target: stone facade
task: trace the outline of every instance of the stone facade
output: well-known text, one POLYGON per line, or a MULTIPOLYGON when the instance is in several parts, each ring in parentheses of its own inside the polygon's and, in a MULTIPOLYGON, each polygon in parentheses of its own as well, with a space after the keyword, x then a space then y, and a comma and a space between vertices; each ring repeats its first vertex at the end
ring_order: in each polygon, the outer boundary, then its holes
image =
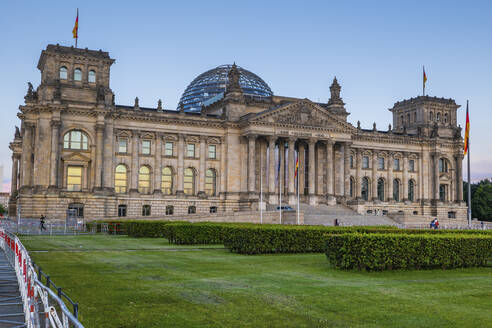
POLYGON ((372 211, 401 211, 405 214, 465 217, 466 209, 462 200, 462 146, 461 129, 456 126, 456 112, 459 107, 453 100, 422 96, 396 103, 392 109, 394 129, 381 131, 376 128, 365 130, 347 123, 348 113, 340 96, 340 86, 335 78, 330 89, 331 97, 328 103, 316 103, 309 100, 275 96, 260 99, 244 95, 239 85, 239 73, 234 65, 229 72, 228 83, 224 97, 206 105, 199 113, 163 109, 160 100, 156 108, 141 108, 137 97, 133 106, 116 105, 110 85, 110 68, 114 61, 107 52, 50 45, 42 53, 38 64, 42 81, 35 91, 30 83, 25 100, 18 115, 22 122, 10 147, 13 153, 12 186, 9 208, 13 214, 19 206, 22 217, 37 217, 43 214, 52 219, 65 219, 68 213, 89 219, 125 216, 129 218, 185 215, 253 211, 258 209, 260 188, 267 203, 277 205, 281 194, 283 204, 295 205, 298 179, 301 200, 312 205, 343 203, 361 213, 372 211), (298 178, 294 177, 296 157, 300 159, 298 178))

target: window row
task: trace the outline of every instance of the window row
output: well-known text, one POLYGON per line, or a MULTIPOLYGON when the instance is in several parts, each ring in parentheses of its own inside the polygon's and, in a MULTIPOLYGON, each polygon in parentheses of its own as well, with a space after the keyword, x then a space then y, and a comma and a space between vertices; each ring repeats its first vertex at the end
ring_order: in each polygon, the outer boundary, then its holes
MULTIPOLYGON (((361 198, 366 201, 370 200, 369 199, 370 189, 370 182, 368 177, 363 177, 361 184, 361 198)), ((386 186, 385 179, 379 178, 377 181, 377 199, 381 201, 385 201, 385 192, 386 186)), ((394 179, 392 184, 393 200, 398 202, 401 201, 400 196, 401 183, 399 179, 394 179)), ((415 181, 411 179, 408 182, 408 190, 407 199, 412 202, 416 201, 415 200, 415 181)), ((352 176, 350 179, 350 189, 349 191, 350 197, 355 197, 354 193, 355 189, 355 180, 352 176)))
MULTIPOLYGON (((370 157, 368 156, 362 156, 362 169, 370 169, 370 157)), ((378 157, 377 161, 378 165, 378 170, 385 170, 385 158, 383 157, 378 157)), ((394 160, 393 158, 393 170, 398 171, 402 170, 401 169, 400 160, 399 158, 395 158, 394 160)), ((415 172, 415 160, 411 159, 409 160, 408 161, 408 171, 411 172, 415 172)), ((352 154, 350 157, 350 168, 354 168, 354 159, 352 154)))
MULTIPOLYGON (((127 205, 125 204, 121 204, 119 205, 118 206, 118 217, 126 217, 127 215, 127 205)), ((151 205, 142 205, 142 209, 141 214, 143 216, 150 216, 151 214, 151 205)), ((172 205, 168 205, 165 209, 165 215, 174 215, 174 206, 172 205)), ((196 206, 191 205, 193 206, 188 206, 188 214, 196 214, 196 206)), ((211 206, 210 208, 209 206, 209 212, 212 213, 217 213, 217 209, 219 209, 215 206, 211 206)))
MULTIPOLYGON (((171 167, 163 167, 161 174, 161 190, 163 194, 168 195, 174 194, 173 193, 176 177, 175 170, 171 167)), ((128 190, 128 171, 126 166, 122 164, 115 167, 115 193, 126 193, 128 190)), ((152 184, 150 167, 146 166, 141 166, 138 175, 138 191, 143 194, 150 194, 152 184)), ((183 185, 183 190, 186 195, 196 195, 196 171, 192 168, 184 168, 183 185)), ((207 169, 205 173, 205 193, 209 196, 215 196, 216 194, 217 172, 213 169, 207 169)))
MULTIPOLYGON (((68 78, 68 70, 66 66, 62 66, 59 70, 59 79, 62 80, 67 80, 68 78)), ((73 77, 74 81, 82 81, 82 70, 79 68, 75 68, 73 72, 73 77)), ((95 70, 89 70, 87 78, 88 83, 96 83, 96 74, 95 70)))
MULTIPOLYGON (((168 141, 164 143, 164 156, 176 156, 175 143, 168 141)), ((152 154, 152 140, 142 140, 141 145, 141 154, 148 155, 152 154)), ((187 158, 197 158, 196 145, 192 143, 186 144, 185 154, 187 158)), ((118 152, 123 154, 128 153, 128 139, 118 139, 118 152)), ((216 149, 216 145, 208 145, 208 159, 217 159, 216 149)))
POLYGON ((400 115, 400 122, 403 127, 406 123, 408 125, 412 123, 415 123, 417 119, 416 118, 416 112, 411 112, 413 113, 407 113, 406 116, 406 120, 405 122, 405 117, 404 115, 400 115))
POLYGON ((434 112, 431 111, 429 115, 429 117, 430 121, 434 121, 439 122, 448 123, 448 114, 446 113, 443 114, 439 112, 438 111, 434 117, 434 112))

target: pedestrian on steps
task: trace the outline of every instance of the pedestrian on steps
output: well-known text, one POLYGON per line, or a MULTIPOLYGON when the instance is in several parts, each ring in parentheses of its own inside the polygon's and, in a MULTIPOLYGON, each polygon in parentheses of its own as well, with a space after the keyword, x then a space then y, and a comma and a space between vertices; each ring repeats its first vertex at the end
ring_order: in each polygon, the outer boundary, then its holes
POLYGON ((41 215, 40 220, 40 228, 41 232, 44 230, 46 230, 45 223, 45 216, 43 215, 41 215))

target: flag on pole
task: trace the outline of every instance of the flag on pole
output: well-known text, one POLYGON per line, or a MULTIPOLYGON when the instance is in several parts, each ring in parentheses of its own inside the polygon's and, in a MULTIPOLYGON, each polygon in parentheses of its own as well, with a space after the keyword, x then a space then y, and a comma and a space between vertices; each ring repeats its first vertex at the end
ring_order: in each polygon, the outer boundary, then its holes
POLYGON ((464 140, 464 155, 466 155, 468 151, 469 137, 470 124, 469 119, 468 104, 467 102, 466 117, 465 135, 464 140))
POLYGON ((78 34, 78 7, 77 9, 77 13, 74 27, 72 31, 73 37, 75 40, 76 38, 76 42, 77 44, 78 34))
POLYGON ((427 76, 426 75, 424 65, 423 67, 423 96, 425 96, 425 85, 427 80, 427 76))
POLYGON ((297 177, 299 160, 298 156, 296 160, 295 173, 294 178, 295 178, 297 177))
POLYGON ((425 72, 425 68, 423 68, 423 82, 425 87, 425 84, 427 80, 426 73, 425 72))

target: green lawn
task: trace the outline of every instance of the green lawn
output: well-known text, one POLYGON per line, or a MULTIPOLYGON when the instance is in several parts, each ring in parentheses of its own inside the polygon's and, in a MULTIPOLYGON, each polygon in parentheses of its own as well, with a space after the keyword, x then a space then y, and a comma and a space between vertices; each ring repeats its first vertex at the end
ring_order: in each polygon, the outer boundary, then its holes
POLYGON ((323 254, 270 255, 252 256, 234 254, 217 247, 169 245, 164 239, 134 239, 126 236, 99 236, 22 237, 23 244, 30 250, 45 250, 49 252, 31 252, 31 256, 55 282, 80 304, 80 319, 86 327, 345 327, 492 327, 492 267, 450 270, 378 272, 341 271, 331 268, 323 254))

